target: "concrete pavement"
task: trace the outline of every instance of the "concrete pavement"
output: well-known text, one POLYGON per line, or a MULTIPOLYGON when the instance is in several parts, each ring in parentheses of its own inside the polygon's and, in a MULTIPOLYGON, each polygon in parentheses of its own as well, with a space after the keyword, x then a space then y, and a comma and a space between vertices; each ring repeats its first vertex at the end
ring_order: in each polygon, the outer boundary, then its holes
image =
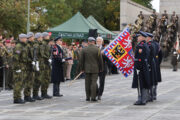
MULTIPOLYGON (((69 86, 69 82, 64 82, 66 83, 61 84, 61 92, 64 96, 60 98, 55 98, 48 100, 37 101, 33 103, 27 103, 23 105, 19 105, 13 104, 12 91, 4 91, 0 92, 0 120, 179 120, 180 118, 180 71, 174 72, 170 69, 162 69, 162 78, 163 82, 159 84, 158 89, 158 100, 152 103, 149 103, 145 106, 134 106, 133 104, 137 98, 137 90, 131 88, 132 80, 132 75, 127 78, 123 77, 122 74, 117 75, 107 76, 105 86, 105 91, 101 101, 98 101, 97 103, 85 102, 84 80, 78 80, 71 85, 73 86, 69 86)), ((50 85, 49 94, 52 95, 52 85, 50 85)))

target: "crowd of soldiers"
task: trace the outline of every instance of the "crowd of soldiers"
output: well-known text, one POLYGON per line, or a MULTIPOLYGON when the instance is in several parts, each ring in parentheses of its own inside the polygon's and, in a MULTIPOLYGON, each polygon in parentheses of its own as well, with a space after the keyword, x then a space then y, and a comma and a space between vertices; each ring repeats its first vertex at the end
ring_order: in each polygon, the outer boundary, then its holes
MULTIPOLYGON (((39 33, 35 33, 30 32, 27 34, 20 34, 18 40, 14 40, 10 39, 5 40, 1 39, 0 42, 0 50, 2 61, 2 67, 7 75, 5 76, 6 80, 4 81, 6 90, 10 90, 13 89, 13 93, 14 103, 20 104, 24 104, 26 102, 33 102, 37 100, 50 99, 53 97, 49 95, 48 94, 48 89, 50 82, 53 83, 53 96, 56 97, 61 97, 64 95, 60 94, 60 83, 65 81, 74 79, 81 71, 80 57, 82 49, 88 47, 88 41, 83 41, 81 45, 77 46, 74 42, 69 46, 64 44, 61 37, 57 37, 56 39, 50 40, 50 36, 48 32, 39 33), (23 95, 24 99, 21 99, 23 95)), ((99 73, 100 81, 99 86, 100 87, 96 89, 98 98, 100 100, 104 90, 105 77, 108 69, 106 69, 99 73)), ((97 39, 97 45, 103 51, 103 40, 100 36, 97 39)), ((79 77, 81 78, 85 78, 85 72, 79 77)), ((107 68, 108 64, 104 64, 106 68, 107 68)), ((87 69, 93 68, 92 67, 87 69)))

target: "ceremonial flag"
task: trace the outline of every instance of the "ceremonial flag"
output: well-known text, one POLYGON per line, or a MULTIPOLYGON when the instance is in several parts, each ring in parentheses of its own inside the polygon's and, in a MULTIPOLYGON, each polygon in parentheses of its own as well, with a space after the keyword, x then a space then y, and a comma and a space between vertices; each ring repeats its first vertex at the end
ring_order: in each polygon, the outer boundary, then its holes
POLYGON ((123 32, 118 35, 109 45, 105 48, 104 53, 118 69, 122 72, 125 77, 127 77, 133 72, 134 64, 134 59, 132 47, 130 33, 129 34, 129 30, 127 27, 123 32))

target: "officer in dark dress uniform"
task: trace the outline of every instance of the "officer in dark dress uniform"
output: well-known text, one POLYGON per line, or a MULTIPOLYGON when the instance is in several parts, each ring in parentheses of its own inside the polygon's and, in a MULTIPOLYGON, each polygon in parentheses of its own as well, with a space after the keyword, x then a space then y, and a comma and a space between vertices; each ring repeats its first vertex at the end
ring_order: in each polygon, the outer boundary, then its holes
POLYGON ((148 101, 151 102, 153 101, 153 86, 156 85, 157 81, 157 76, 156 67, 155 58, 156 56, 155 51, 156 47, 155 49, 155 44, 152 40, 153 36, 151 33, 146 33, 147 35, 146 41, 150 50, 149 63, 149 67, 150 77, 151 87, 148 91, 148 101))
POLYGON ((160 63, 161 65, 162 59, 162 52, 158 41, 157 40, 153 40, 153 41, 155 45, 155 55, 156 55, 155 59, 156 67, 157 77, 157 81, 156 81, 154 86, 153 87, 153 100, 156 100, 157 99, 156 95, 157 97, 157 88, 158 82, 161 82, 162 81, 161 76, 160 63))
POLYGON ((53 85, 53 96, 58 97, 60 97, 64 96, 60 94, 60 82, 64 82, 63 66, 63 62, 65 61, 63 58, 63 52, 62 48, 61 44, 62 46, 62 41, 61 37, 57 37, 54 41, 56 42, 54 46, 53 45, 52 56, 52 69, 51 78, 53 85))
POLYGON ((137 88, 138 90, 138 100, 133 104, 136 105, 146 105, 147 99, 147 89, 151 88, 149 76, 148 60, 150 52, 149 48, 145 40, 147 36, 144 32, 140 31, 137 35, 138 39, 138 43, 135 50, 135 57, 134 70, 134 74, 133 79, 132 88, 137 88))

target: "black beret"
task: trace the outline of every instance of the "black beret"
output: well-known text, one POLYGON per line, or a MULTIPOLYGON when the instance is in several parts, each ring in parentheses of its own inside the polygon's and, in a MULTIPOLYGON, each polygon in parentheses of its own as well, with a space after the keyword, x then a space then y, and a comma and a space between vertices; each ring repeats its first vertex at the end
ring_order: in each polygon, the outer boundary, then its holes
POLYGON ((137 37, 141 36, 146 37, 148 36, 145 32, 141 31, 139 31, 136 35, 137 37))
POLYGON ((59 36, 54 39, 55 42, 59 40, 59 38, 62 42, 61 38, 63 37, 59 36))

